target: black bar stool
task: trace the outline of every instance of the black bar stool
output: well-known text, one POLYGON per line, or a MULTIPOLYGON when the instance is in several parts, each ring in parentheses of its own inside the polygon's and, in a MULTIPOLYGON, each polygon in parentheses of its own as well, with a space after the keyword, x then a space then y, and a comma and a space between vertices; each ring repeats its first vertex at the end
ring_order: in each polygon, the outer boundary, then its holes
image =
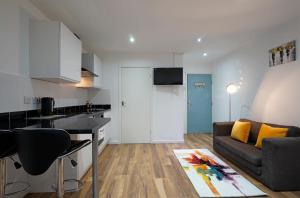
MULTIPOLYGON (((46 172, 54 161, 57 160, 57 173, 56 186, 55 188, 57 197, 61 198, 64 194, 64 182, 78 182, 78 188, 74 189, 67 190, 67 192, 76 191, 81 189, 82 183, 78 180, 74 179, 70 180, 64 180, 64 174, 63 159, 76 152, 83 148, 91 143, 91 140, 75 141, 71 141, 70 136, 65 130, 59 129, 15 129, 17 145, 17 150, 20 160, 23 165, 25 171, 31 175, 40 175, 46 172)), ((72 166, 76 166, 77 162, 71 159, 72 166)))
POLYGON ((13 158, 13 157, 16 153, 16 143, 14 134, 10 131, 6 130, 0 130, 0 197, 2 198, 6 196, 9 196, 17 194, 23 192, 27 191, 30 187, 30 185, 26 182, 16 182, 6 183, 6 160, 7 158, 11 159, 14 163, 16 169, 18 169, 22 167, 20 163, 16 162, 13 158), (11 192, 7 192, 6 189, 9 186, 13 186, 18 185, 23 185, 24 187, 18 190, 11 192))

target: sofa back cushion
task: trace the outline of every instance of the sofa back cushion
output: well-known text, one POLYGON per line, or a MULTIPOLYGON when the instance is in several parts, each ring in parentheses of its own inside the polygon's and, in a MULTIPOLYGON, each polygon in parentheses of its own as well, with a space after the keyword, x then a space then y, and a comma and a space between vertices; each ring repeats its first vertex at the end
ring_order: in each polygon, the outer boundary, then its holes
POLYGON ((251 123, 249 122, 245 122, 235 121, 234 125, 232 129, 231 136, 232 138, 244 143, 247 143, 248 141, 249 136, 251 128, 251 123))
POLYGON ((255 147, 260 148, 262 148, 262 143, 263 139, 268 138, 283 138, 287 136, 287 133, 289 128, 284 128, 274 127, 264 124, 262 124, 261 127, 255 147))
MULTIPOLYGON (((248 142, 256 143, 258 136, 262 123, 246 119, 240 119, 240 121, 247 121, 251 122, 251 129, 248 142)), ((289 128, 288 129, 287 137, 300 137, 300 128, 292 126, 279 125, 275 124, 265 123, 266 124, 273 127, 285 128, 289 128)))

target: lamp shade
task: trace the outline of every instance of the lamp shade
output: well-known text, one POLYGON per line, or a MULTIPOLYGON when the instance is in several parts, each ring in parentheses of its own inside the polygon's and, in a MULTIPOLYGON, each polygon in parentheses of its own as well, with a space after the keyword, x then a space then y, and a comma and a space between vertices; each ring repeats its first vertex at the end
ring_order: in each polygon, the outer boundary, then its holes
POLYGON ((227 85, 226 88, 227 92, 230 94, 236 93, 238 90, 238 88, 235 84, 231 83, 227 85))

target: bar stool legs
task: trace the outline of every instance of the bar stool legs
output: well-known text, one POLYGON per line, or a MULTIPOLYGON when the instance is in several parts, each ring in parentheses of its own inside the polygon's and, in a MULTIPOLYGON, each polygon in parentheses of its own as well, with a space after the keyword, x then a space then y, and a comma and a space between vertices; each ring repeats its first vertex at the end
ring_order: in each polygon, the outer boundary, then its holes
POLYGON ((60 157, 57 159, 56 172, 56 183, 57 184, 53 185, 53 189, 55 189, 56 193, 56 197, 59 198, 63 198, 65 192, 73 192, 81 190, 83 184, 80 180, 74 179, 70 179, 64 180, 64 157, 60 157), (75 183, 79 186, 78 187, 71 189, 66 189, 65 190, 64 185, 68 183, 75 183))
POLYGON ((62 198, 64 195, 64 171, 63 158, 58 158, 57 161, 57 175, 56 188, 56 192, 57 198, 62 198))
POLYGON ((6 178, 6 163, 4 159, 0 159, 0 196, 1 198, 5 196, 5 192, 6 178))
POLYGON ((5 196, 9 196, 17 194, 29 190, 30 186, 30 184, 26 182, 21 181, 6 183, 6 162, 5 158, 1 158, 3 159, 0 159, 0 198, 4 198, 5 196), (12 186, 12 187, 15 185, 20 185, 24 186, 18 189, 20 190, 16 190, 12 192, 7 192, 7 187, 12 186))

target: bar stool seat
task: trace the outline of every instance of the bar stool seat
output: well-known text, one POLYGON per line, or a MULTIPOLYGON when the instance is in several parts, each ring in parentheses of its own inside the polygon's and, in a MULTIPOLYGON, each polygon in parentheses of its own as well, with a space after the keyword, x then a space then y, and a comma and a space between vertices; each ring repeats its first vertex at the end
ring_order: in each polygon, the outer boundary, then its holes
POLYGON ((71 140, 71 145, 58 157, 63 157, 68 156, 80 150, 91 143, 91 140, 81 140, 83 141, 77 140, 71 140))
POLYGON ((0 130, 0 197, 2 198, 2 197, 14 195, 23 192, 27 191, 30 187, 30 185, 26 182, 21 181, 6 183, 6 159, 11 159, 14 163, 16 169, 18 169, 22 167, 20 163, 16 162, 13 158, 17 151, 17 148, 14 133, 8 130, 0 130), (24 187, 17 190, 11 192, 7 192, 7 190, 6 190, 8 186, 15 186, 17 185, 23 185, 24 187))
POLYGON ((12 156, 16 154, 17 149, 15 144, 11 145, 6 148, 2 150, 1 148, 0 150, 0 159, 6 158, 12 156))
POLYGON ((71 160, 72 166, 76 166, 77 162, 69 157, 70 155, 76 152, 90 144, 92 140, 85 140, 79 141, 70 139, 70 135, 64 130, 60 129, 55 129, 51 128, 47 129, 40 128, 42 129, 15 129, 14 131, 16 134, 17 148, 18 154, 21 161, 26 172, 32 175, 40 175, 46 172, 53 163, 55 161, 57 161, 56 170, 57 168, 56 185, 53 187, 56 191, 56 196, 60 198, 63 197, 65 190, 64 189, 64 184, 67 182, 74 182, 78 183, 78 188, 74 189, 66 190, 68 192, 79 190, 82 185, 81 181, 74 179, 64 180, 64 168, 63 164, 65 156, 71 160))

